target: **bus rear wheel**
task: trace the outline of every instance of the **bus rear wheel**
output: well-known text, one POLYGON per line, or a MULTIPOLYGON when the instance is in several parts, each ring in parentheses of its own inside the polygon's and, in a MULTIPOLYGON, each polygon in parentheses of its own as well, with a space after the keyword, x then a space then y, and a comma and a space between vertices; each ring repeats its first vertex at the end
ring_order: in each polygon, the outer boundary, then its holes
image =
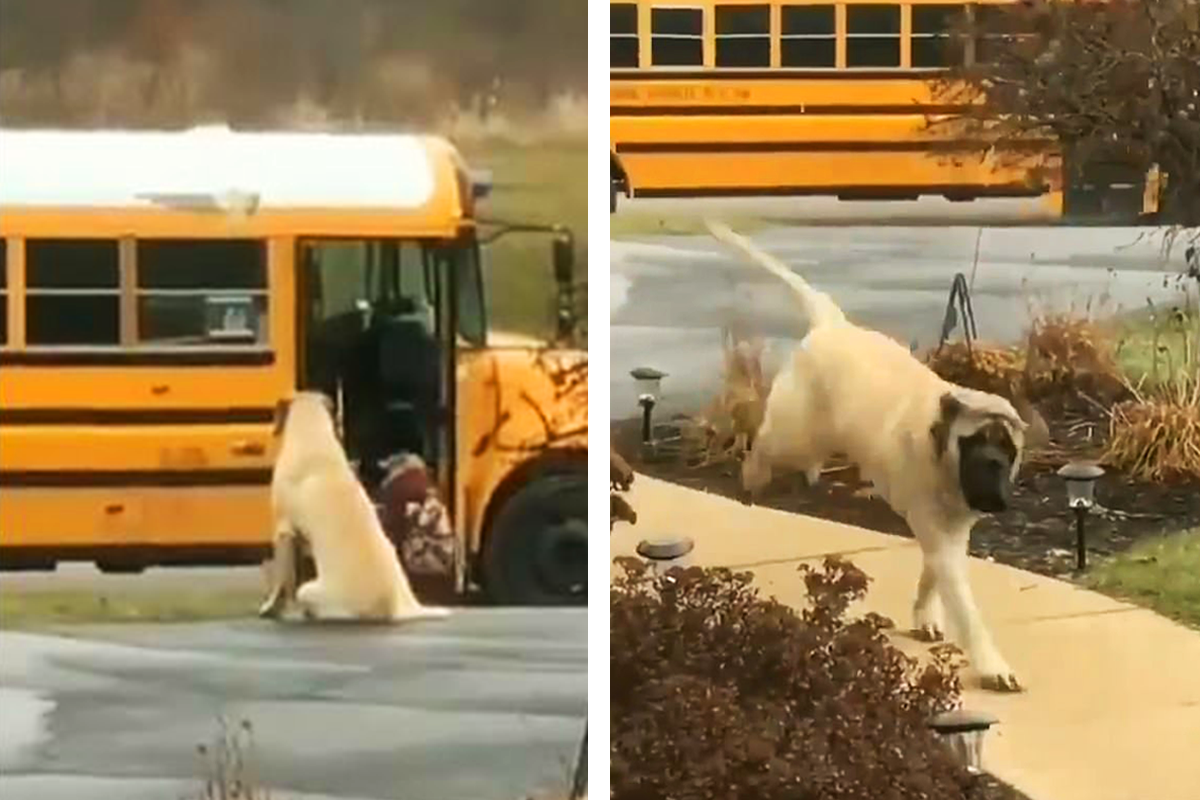
POLYGON ((534 606, 579 606, 587 603, 587 494, 586 473, 578 471, 546 475, 514 493, 497 514, 484 549, 482 566, 485 591, 490 602, 501 605, 534 606))
POLYGON ((102 574, 129 575, 143 574, 147 568, 145 563, 136 562, 100 560, 94 563, 96 567, 102 574))

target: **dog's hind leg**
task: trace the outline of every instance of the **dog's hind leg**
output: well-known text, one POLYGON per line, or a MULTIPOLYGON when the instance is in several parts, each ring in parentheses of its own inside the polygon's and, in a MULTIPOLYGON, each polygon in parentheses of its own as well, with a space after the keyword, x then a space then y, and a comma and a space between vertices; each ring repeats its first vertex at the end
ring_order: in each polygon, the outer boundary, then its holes
POLYGON ((1000 691, 1019 691, 1021 686, 1013 671, 997 648, 976 605, 969 583, 967 546, 970 529, 969 524, 957 530, 938 529, 930 526, 915 525, 909 521, 925 553, 925 563, 932 579, 932 589, 942 600, 955 636, 965 651, 984 688, 1000 691))
POLYGON ((331 596, 327 588, 319 577, 300 586, 296 594, 297 603, 301 609, 306 619, 327 620, 348 620, 355 619, 356 615, 345 609, 331 596))

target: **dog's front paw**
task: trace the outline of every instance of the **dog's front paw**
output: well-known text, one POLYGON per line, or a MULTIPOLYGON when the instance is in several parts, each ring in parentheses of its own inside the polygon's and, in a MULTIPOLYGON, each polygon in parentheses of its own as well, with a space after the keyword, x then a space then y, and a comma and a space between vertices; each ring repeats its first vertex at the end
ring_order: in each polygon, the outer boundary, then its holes
POLYGON ((945 633, 942 626, 934 622, 924 622, 926 623, 916 625, 912 631, 913 637, 920 641, 932 643, 944 641, 945 637, 945 633))
POLYGON ((263 602, 258 611, 258 617, 265 619, 276 619, 280 617, 282 613, 284 604, 281 593, 274 593, 263 602))
POLYGON ((1023 687, 1013 671, 1003 659, 997 655, 990 658, 981 658, 975 661, 976 671, 979 676, 981 688, 989 691, 1002 692, 1018 692, 1023 691, 1023 687))
POLYGON ((1024 688, 1014 673, 1009 671, 991 672, 980 674, 980 685, 984 690, 1004 693, 1023 692, 1024 688))
POLYGON ((946 637, 946 628, 943 608, 936 595, 927 599, 926 605, 915 604, 913 611, 913 626, 912 633, 915 639, 926 642, 942 642, 946 637))

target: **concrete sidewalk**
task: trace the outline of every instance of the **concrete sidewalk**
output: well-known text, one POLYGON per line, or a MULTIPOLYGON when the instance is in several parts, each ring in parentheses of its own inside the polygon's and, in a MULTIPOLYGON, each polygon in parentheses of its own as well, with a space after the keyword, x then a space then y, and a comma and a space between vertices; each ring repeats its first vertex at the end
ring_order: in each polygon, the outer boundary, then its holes
MULTIPOLYGON (((1065 583, 998 564, 972 559, 970 576, 977 601, 1001 649, 1027 691, 1007 696, 976 690, 969 676, 965 706, 994 713, 1002 722, 989 735, 984 754, 987 769, 1037 800, 1197 800, 1200 796, 1200 635, 1153 613, 1065 583)), ((804 587, 796 573, 797 564, 835 553, 846 556, 873 578, 869 596, 855 612, 876 611, 897 622, 896 644, 914 655, 925 647, 907 635, 921 555, 913 540, 736 502, 637 475, 629 500, 640 517, 637 526, 618 525, 612 536, 612 555, 630 555, 640 538, 682 534, 696 540, 695 564, 753 569, 763 590, 792 605, 804 602, 804 587)))

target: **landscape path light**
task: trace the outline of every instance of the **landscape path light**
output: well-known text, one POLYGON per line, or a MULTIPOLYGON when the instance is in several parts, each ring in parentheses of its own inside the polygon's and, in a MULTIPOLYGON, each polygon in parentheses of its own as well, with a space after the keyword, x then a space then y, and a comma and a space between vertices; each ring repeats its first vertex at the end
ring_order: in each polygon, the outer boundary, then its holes
POLYGON ((648 561, 657 576, 664 577, 669 570, 675 567, 685 568, 691 565, 691 555, 695 545, 693 539, 686 537, 668 537, 643 540, 637 545, 636 551, 640 557, 648 561))
POLYGON ((657 403, 661 392, 661 381, 668 374, 650 367, 638 367, 629 372, 635 381, 635 386, 638 392, 638 403, 642 410, 642 444, 649 444, 652 439, 652 410, 657 403))
POLYGON ((1056 473, 1065 480, 1067 494, 1068 506, 1075 513, 1076 529, 1076 551, 1077 570, 1081 572, 1086 569, 1086 538, 1085 527, 1087 514, 1094 505, 1095 482, 1104 474, 1104 470, 1094 462, 1072 461, 1060 468, 1056 473))
POLYGON ((972 776, 982 774, 982 750, 984 737, 989 729, 998 722, 997 718, 986 713, 960 709, 939 713, 931 719, 928 724, 947 744, 972 776))

